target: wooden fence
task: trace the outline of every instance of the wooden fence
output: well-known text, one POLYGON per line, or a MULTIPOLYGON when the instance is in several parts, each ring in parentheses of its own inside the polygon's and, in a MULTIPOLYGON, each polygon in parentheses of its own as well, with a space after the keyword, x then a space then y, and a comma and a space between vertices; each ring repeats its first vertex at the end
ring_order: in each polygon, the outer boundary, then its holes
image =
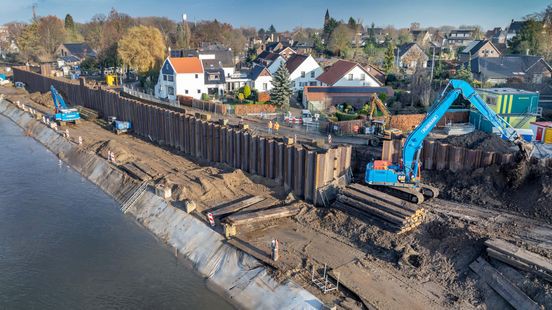
POLYGON ((237 169, 241 169, 252 174, 275 180, 289 189, 297 196, 315 204, 321 203, 317 194, 319 189, 347 173, 351 166, 351 146, 340 146, 325 150, 317 149, 316 151, 299 145, 286 145, 279 139, 252 134, 248 131, 198 119, 185 111, 176 111, 129 98, 121 97, 116 91, 93 87, 86 84, 84 80, 74 81, 57 78, 46 77, 22 68, 14 68, 14 79, 25 83, 30 92, 47 92, 52 84, 61 93, 70 104, 83 106, 98 111, 101 117, 114 116, 118 119, 131 121, 136 135, 150 139, 159 144, 198 158, 226 164, 237 169))

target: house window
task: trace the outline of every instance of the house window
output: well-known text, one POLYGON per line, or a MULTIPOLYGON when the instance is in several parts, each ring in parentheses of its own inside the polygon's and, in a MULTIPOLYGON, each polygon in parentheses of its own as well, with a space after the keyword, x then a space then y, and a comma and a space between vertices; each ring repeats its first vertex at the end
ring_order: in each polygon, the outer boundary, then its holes
POLYGON ((301 78, 305 78, 306 74, 305 71, 301 71, 301 78))
POLYGON ((353 80, 353 74, 349 74, 348 76, 348 80, 353 80))
POLYGON ((314 82, 310 82, 310 84, 308 85, 313 86, 317 86, 317 82, 316 81, 314 82))
POLYGON ((187 90, 185 90, 185 94, 188 94, 190 92, 187 90))
POLYGON ((262 89, 265 91, 268 90, 268 83, 263 83, 262 85, 262 89))
POLYGON ((163 75, 163 80, 166 81, 168 80, 168 76, 167 75, 163 75))
POLYGON ((292 82, 292 87, 295 87, 296 86, 296 82, 292 82))
POLYGON ((174 96, 174 87, 169 86, 168 88, 167 86, 167 91, 168 95, 173 96, 174 96))
POLYGON ((366 79, 366 75, 365 74, 361 74, 360 76, 360 80, 364 81, 366 79))
POLYGON ((201 92, 200 88, 199 90, 198 88, 197 93, 200 94, 201 92))
POLYGON ((311 78, 315 78, 315 71, 311 71, 310 76, 311 78))
POLYGON ((195 74, 195 78, 198 79, 198 74, 195 74))
POLYGON ((169 82, 173 82, 174 80, 174 76, 172 75, 168 75, 168 80, 169 82))

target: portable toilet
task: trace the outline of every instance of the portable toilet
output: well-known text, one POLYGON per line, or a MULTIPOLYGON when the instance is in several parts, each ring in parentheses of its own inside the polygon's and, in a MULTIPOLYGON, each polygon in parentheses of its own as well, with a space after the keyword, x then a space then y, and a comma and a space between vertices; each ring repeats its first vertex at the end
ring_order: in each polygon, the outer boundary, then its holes
POLYGON ((552 143, 552 122, 548 121, 547 122, 541 121, 543 122, 532 122, 531 124, 531 128, 534 133, 534 141, 536 142, 547 143, 552 143), (548 142, 545 141, 548 136, 548 142))

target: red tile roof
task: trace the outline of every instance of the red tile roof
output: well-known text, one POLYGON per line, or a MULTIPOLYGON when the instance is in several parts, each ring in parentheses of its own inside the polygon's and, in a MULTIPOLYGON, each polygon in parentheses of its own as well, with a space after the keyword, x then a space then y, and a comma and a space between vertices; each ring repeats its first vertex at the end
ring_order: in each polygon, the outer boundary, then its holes
POLYGON ((180 57, 176 58, 174 57, 170 57, 169 60, 174 69, 177 73, 203 73, 203 66, 201 60, 197 57, 180 57))

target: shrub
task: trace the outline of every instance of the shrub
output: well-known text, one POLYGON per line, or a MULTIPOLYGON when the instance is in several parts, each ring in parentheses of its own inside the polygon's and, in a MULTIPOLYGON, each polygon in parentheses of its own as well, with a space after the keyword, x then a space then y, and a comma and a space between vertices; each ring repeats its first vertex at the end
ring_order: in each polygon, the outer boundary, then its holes
POLYGON ((358 114, 353 114, 343 113, 338 111, 337 113, 336 111, 336 116, 339 121, 346 121, 358 119, 358 114))
POLYGON ((238 99, 241 103, 244 99, 244 94, 243 93, 239 93, 238 95, 238 99))
POLYGON ((243 89, 244 98, 248 99, 251 95, 251 89, 249 85, 245 85, 243 89))
POLYGON ((209 95, 205 93, 202 93, 201 98, 201 100, 205 101, 209 101, 210 99, 209 95))

